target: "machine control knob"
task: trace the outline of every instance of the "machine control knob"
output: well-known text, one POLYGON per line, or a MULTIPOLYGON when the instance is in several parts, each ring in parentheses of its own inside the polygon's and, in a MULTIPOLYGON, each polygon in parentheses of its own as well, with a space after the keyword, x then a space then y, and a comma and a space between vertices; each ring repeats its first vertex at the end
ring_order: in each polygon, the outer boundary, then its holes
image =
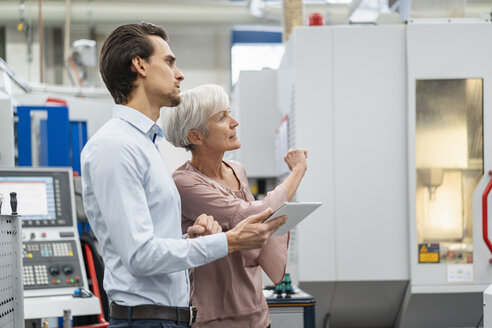
POLYGON ((73 267, 69 265, 67 265, 63 267, 63 272, 66 274, 64 275, 69 275, 73 273, 73 267))
POLYGON ((51 275, 56 276, 60 274, 60 268, 57 266, 53 266, 49 268, 49 271, 51 275))

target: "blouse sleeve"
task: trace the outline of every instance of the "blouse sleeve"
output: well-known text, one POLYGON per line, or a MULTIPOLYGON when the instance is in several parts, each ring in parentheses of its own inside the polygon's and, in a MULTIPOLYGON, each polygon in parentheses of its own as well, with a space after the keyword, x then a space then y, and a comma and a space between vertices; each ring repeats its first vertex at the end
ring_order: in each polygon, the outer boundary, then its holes
MULTIPOLYGON (((282 236, 272 237, 256 256, 254 260, 256 264, 261 266, 263 270, 276 286, 284 277, 288 258, 288 246, 290 238, 290 232, 282 236)), ((242 172, 241 177, 245 186, 248 186, 247 193, 249 193, 248 198, 254 198, 251 194, 247 178, 246 172, 241 165, 242 172)), ((289 201, 288 195, 286 195, 284 201, 289 201)), ((282 184, 276 188, 285 188, 282 184)))
MULTIPOLYGON (((224 232, 233 228, 241 221, 251 215, 257 214, 270 207, 274 211, 289 199, 287 190, 283 185, 279 185, 272 191, 267 194, 265 198, 259 201, 250 201, 239 198, 224 188, 219 187, 202 178, 194 172, 184 171, 177 171, 172 175, 181 196, 182 205, 183 227, 184 232, 188 226, 192 225, 198 216, 202 214, 212 215, 217 222, 222 226, 224 232)), ((283 278, 287 260, 288 235, 271 238, 261 250, 241 251, 245 266, 253 266, 260 265, 273 282, 277 282, 283 278)), ((248 198, 253 199, 248 184, 244 168, 241 166, 235 170, 248 198)))
POLYGON ((276 286, 283 278, 285 274, 286 266, 288 258, 288 247, 290 236, 290 232, 284 235, 270 238, 266 245, 262 248, 260 253, 258 257, 256 258, 256 262, 261 266, 263 270, 276 286))
POLYGON ((202 214, 212 215, 217 222, 221 225, 225 232, 231 229, 244 219, 251 215, 257 214, 270 207, 274 211, 280 207, 288 198, 288 194, 286 189, 283 185, 279 185, 276 189, 268 193, 266 197, 259 201, 247 201, 237 197, 226 190, 217 187, 200 178, 185 172, 175 172, 174 177, 175 182, 181 196, 183 218, 191 225, 198 216, 202 214))

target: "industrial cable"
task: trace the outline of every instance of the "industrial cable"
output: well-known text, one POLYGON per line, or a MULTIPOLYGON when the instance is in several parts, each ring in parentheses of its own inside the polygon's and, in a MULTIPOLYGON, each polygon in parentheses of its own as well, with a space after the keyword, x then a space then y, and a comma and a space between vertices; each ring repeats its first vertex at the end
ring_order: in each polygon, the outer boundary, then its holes
POLYGON ((478 322, 476 326, 476 328, 479 328, 480 326, 481 321, 482 323, 483 318, 483 314, 482 314, 479 321, 478 322))
POLYGON ((327 326, 329 322, 330 314, 331 313, 327 313, 325 316, 323 323, 323 328, 327 328, 329 326, 327 326))

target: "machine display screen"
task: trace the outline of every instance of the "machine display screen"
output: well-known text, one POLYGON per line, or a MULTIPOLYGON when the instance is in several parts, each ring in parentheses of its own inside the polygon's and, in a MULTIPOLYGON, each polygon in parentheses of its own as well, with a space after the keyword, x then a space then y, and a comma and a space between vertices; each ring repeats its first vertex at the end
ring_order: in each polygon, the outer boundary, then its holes
POLYGON ((26 228, 33 227, 48 227, 71 226, 74 221, 75 215, 73 204, 74 200, 72 173, 71 168, 8 168, 4 169, 0 168, 0 194, 3 199, 3 203, 1 207, 1 214, 8 215, 12 213, 10 202, 10 192, 17 192, 17 213, 22 217, 22 226, 26 228))
POLYGON ((10 204, 10 192, 17 192, 17 211, 23 220, 39 220, 43 221, 56 219, 56 207, 54 186, 53 177, 0 177, 0 194, 3 198, 2 212, 9 215, 12 211, 10 204))

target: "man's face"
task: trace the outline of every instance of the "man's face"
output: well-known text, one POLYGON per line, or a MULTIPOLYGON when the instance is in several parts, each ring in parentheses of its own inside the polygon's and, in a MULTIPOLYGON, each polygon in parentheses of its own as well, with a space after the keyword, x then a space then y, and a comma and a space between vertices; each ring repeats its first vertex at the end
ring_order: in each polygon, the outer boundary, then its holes
POLYGON ((175 64, 175 57, 166 41, 157 36, 149 36, 154 46, 154 53, 147 59, 148 67, 147 75, 144 81, 141 82, 145 84, 145 90, 150 98, 155 100, 160 107, 170 107, 177 106, 180 102, 180 82, 185 78, 175 64))

